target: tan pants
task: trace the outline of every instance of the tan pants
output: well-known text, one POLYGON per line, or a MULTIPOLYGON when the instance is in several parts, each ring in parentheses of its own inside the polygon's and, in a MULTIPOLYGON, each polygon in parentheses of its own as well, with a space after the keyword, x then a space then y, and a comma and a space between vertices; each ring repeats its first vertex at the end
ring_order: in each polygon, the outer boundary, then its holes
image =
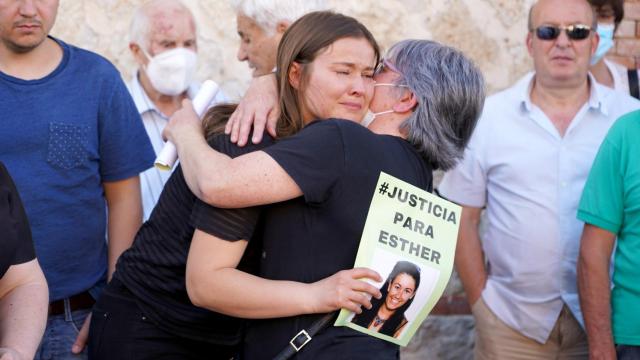
POLYGON ((475 360, 495 360, 506 359, 510 360, 549 359, 588 359, 588 348, 586 334, 565 304, 554 327, 546 343, 541 344, 523 335, 509 327, 496 316, 486 305, 481 297, 473 306, 472 310, 476 323, 476 332, 474 354, 475 360))

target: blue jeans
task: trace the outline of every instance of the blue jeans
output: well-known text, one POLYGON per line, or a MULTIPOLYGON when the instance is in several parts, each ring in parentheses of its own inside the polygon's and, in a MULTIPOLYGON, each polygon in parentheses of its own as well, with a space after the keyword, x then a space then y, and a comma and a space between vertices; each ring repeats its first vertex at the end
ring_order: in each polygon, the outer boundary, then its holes
POLYGON ((616 351, 618 360, 636 360, 640 359, 640 346, 628 345, 616 345, 616 351))
POLYGON ((65 300, 65 314, 49 316, 43 338, 37 351, 34 360, 82 360, 87 359, 87 349, 85 348, 81 354, 76 355, 71 352, 71 348, 75 341, 80 329, 84 323, 85 319, 90 313, 92 309, 82 309, 71 312, 68 300, 65 300))

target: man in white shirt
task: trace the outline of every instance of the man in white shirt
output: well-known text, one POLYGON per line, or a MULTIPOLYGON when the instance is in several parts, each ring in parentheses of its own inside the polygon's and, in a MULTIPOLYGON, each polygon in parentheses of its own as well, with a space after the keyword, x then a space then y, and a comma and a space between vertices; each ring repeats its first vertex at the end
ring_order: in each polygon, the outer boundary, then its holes
MULTIPOLYGON (((189 9, 180 0, 152 0, 139 7, 134 14, 131 26, 129 47, 139 67, 128 86, 129 91, 141 116, 147 133, 157 156, 164 144, 161 134, 170 116, 181 107, 181 101, 186 98, 192 99, 197 93, 200 85, 193 80, 197 64, 197 39, 195 19, 189 9)), ((144 220, 148 219, 171 172, 152 167, 141 174, 141 187, 143 204, 144 220)), ((220 90, 211 104, 228 101, 220 90)))
POLYGON ((582 326, 576 284, 576 266, 582 223, 576 219, 577 207, 582 189, 598 147, 612 123, 620 116, 640 107, 640 102, 598 84, 588 73, 590 59, 598 44, 595 16, 587 0, 539 0, 531 9, 526 43, 536 71, 527 75, 512 87, 487 99, 483 113, 461 163, 446 174, 439 188, 441 195, 464 206, 456 256, 456 267, 464 286, 476 320, 476 359, 586 358, 588 354, 587 340, 582 326), (481 241, 478 227, 481 212, 486 207, 487 225, 481 241))

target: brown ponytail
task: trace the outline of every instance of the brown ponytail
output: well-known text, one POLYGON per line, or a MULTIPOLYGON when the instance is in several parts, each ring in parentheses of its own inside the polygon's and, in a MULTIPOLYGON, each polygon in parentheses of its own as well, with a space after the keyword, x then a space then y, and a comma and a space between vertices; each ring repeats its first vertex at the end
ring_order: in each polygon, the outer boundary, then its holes
POLYGON ((227 122, 237 107, 237 104, 219 104, 207 110, 202 120, 202 124, 205 137, 209 142, 215 135, 224 133, 224 129, 227 122))

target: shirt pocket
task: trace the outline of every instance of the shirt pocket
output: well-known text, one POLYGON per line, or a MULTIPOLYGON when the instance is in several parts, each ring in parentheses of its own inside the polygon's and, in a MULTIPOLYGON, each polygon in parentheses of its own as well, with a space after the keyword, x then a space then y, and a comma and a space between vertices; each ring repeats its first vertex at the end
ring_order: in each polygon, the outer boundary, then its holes
POLYGON ((90 127, 85 125, 70 124, 55 122, 49 122, 49 138, 47 160, 50 164, 62 169, 70 169, 78 166, 87 160, 88 154, 87 150, 88 136, 90 127))

